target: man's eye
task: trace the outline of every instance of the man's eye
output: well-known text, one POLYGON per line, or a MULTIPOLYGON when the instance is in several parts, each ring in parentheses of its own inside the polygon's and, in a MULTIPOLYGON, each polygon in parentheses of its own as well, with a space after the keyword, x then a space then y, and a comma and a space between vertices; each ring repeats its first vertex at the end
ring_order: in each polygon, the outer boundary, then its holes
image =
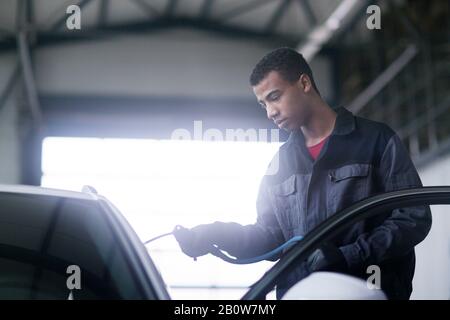
POLYGON ((275 96, 271 96, 270 99, 271 101, 275 101, 279 100, 280 96, 281 95, 273 95, 275 96))

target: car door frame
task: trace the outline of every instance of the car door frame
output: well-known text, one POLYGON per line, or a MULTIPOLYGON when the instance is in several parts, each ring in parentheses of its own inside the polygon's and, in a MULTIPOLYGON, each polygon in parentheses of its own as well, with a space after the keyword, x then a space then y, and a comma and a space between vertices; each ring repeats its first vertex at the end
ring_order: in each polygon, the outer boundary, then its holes
POLYGON ((405 189, 381 194, 370 197, 356 203, 340 211, 324 221, 310 232, 299 242, 295 245, 271 268, 257 281, 253 284, 241 300, 264 300, 266 296, 274 287, 279 277, 293 269, 299 261, 304 261, 315 250, 319 247, 321 243, 333 237, 352 224, 365 219, 399 208, 426 205, 441 205, 450 204, 450 186, 434 186, 428 187, 405 189))
POLYGON ((139 287, 144 299, 157 300, 171 300, 167 287, 158 270, 154 264, 144 245, 122 214, 109 200, 102 196, 98 196, 100 206, 106 214, 106 217, 118 238, 118 245, 121 245, 124 253, 131 268, 134 272, 133 276, 139 287))

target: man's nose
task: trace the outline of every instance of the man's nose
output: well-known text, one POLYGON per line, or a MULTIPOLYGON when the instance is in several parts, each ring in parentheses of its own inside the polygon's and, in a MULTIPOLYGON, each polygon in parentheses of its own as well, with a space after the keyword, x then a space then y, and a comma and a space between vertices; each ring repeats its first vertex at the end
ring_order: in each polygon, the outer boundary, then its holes
POLYGON ((266 108, 267 114, 268 119, 272 120, 277 116, 278 112, 276 109, 269 105, 268 104, 266 108))

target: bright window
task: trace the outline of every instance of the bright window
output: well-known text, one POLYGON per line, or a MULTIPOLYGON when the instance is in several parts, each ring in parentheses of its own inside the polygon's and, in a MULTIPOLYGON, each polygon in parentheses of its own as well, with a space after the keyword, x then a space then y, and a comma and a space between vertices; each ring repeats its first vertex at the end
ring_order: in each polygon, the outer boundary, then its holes
MULTIPOLYGON (((127 139, 71 138, 51 137, 44 140, 42 166, 43 171, 42 186, 79 191, 83 185, 90 185, 113 202, 121 211, 143 241, 171 230, 178 224, 188 227, 216 221, 233 222, 244 224, 254 223, 256 216, 255 203, 259 184, 268 164, 279 147, 280 143, 254 142, 227 142, 127 139)), ((259 278, 273 263, 267 262, 244 266, 231 265, 213 256, 200 257, 196 262, 182 253, 173 237, 168 237, 148 245, 149 252, 167 283, 172 297, 176 299, 237 299, 245 292, 247 287, 259 278)))

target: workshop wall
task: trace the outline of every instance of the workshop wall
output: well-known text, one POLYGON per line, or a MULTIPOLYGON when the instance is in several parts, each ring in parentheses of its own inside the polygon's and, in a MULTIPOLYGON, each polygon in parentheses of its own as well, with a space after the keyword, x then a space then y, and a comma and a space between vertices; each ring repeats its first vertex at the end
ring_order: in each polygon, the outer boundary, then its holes
MULTIPOLYGON (((248 82, 249 75, 255 63, 271 48, 251 40, 239 40, 217 37, 194 31, 167 31, 152 35, 116 37, 112 40, 73 43, 69 45, 47 47, 36 51, 36 80, 40 94, 58 94, 65 93, 85 95, 92 94, 103 94, 149 96, 153 95, 166 96, 237 97, 254 97, 248 82)), ((326 59, 318 57, 312 64, 318 84, 326 97, 331 91, 330 67, 326 59)))
MULTIPOLYGON (((450 299, 450 236, 448 230, 450 230, 450 224, 449 205, 444 206, 432 206, 433 221, 431 230, 426 239, 416 247, 416 271, 413 283, 413 290, 412 299, 450 299)), ((424 185, 450 185, 450 173, 448 169, 450 166, 450 154, 431 163, 427 166, 418 170, 424 185)))
MULTIPOLYGON (((16 97, 16 93, 14 91, 9 93, 7 98, 4 104, 0 105, 0 184, 19 183, 20 179, 20 151, 18 123, 18 114, 16 97)), ((0 55, 0 92, 3 92, 4 89, 14 68, 16 59, 13 54, 0 55)))

